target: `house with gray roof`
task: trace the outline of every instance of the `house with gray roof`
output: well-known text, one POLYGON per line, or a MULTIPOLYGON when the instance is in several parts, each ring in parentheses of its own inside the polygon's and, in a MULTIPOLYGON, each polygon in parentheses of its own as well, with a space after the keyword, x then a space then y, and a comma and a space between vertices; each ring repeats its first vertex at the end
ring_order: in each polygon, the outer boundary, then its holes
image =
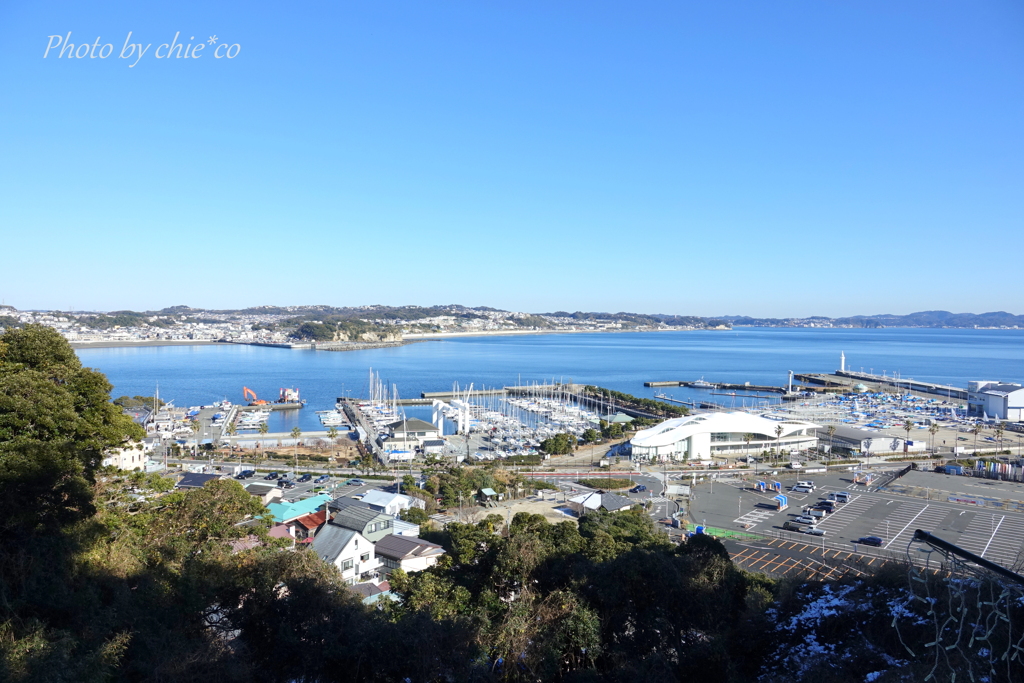
POLYGON ((392 534, 395 518, 385 513, 366 507, 348 506, 338 511, 333 513, 328 526, 333 525, 349 529, 359 533, 371 542, 376 542, 388 534, 392 534))
POLYGON ((399 568, 407 572, 421 571, 435 565, 439 559, 445 552, 441 546, 415 537, 388 535, 375 543, 375 551, 381 564, 381 571, 388 574, 399 568))
POLYGON ((207 483, 213 480, 222 479, 221 475, 215 474, 191 473, 185 473, 174 487, 178 489, 195 489, 202 488, 207 483))
POLYGON ((336 566, 339 570, 345 582, 350 585, 377 577, 379 564, 376 558, 373 544, 357 531, 329 523, 325 525, 315 537, 312 544, 313 549, 323 560, 336 566))
POLYGON ((366 493, 360 501, 371 508, 395 516, 399 515, 402 510, 406 510, 412 507, 418 507, 425 510, 425 502, 420 499, 396 493, 391 493, 379 490, 371 490, 366 493))
POLYGON ((570 507, 581 515, 601 509, 611 512, 616 512, 631 508, 639 503, 621 495, 600 491, 595 491, 577 496, 569 499, 570 507))

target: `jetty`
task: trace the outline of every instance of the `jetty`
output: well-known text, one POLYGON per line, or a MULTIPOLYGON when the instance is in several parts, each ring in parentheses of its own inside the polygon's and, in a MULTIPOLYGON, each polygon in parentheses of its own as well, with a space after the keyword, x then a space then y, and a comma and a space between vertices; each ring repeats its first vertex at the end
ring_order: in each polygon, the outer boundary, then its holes
POLYGON ((784 394, 788 392, 787 387, 779 387, 767 385, 756 385, 748 383, 740 384, 729 383, 709 382, 706 383, 699 381, 656 381, 644 382, 644 387, 683 387, 709 389, 716 389, 728 391, 738 391, 761 392, 784 394))

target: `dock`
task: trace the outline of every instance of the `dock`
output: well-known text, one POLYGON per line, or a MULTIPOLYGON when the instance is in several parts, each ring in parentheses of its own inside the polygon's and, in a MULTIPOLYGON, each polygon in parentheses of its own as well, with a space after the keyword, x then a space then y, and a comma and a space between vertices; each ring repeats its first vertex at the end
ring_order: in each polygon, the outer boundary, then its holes
POLYGON ((701 385, 694 386, 696 382, 690 381, 650 381, 644 383, 644 387, 682 387, 736 391, 763 392, 785 394, 788 390, 784 387, 779 387, 767 385, 754 385, 749 383, 739 384, 712 382, 708 383, 714 386, 709 387, 701 385))
POLYGON ((794 378, 802 382, 839 390, 848 390, 857 384, 862 384, 879 390, 890 388, 950 399, 965 400, 969 398, 967 390, 962 388, 921 381, 867 373, 842 370, 838 370, 833 373, 817 373, 795 374, 794 378))

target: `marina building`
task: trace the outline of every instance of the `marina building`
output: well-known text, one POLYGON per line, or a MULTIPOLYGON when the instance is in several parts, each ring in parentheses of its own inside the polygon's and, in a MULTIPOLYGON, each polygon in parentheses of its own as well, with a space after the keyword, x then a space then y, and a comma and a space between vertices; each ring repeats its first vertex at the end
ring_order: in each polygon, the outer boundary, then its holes
POLYGON ((821 427, 813 423, 792 419, 774 419, 742 412, 705 413, 672 419, 638 433, 631 439, 632 459, 638 462, 695 460, 709 461, 713 459, 759 452, 775 448, 792 452, 814 447, 818 440, 815 431, 821 427))
POLYGON ((984 417, 1015 422, 1024 421, 1024 388, 1021 384, 992 381, 973 381, 968 383, 968 414, 972 416, 984 417))
POLYGON ((817 429, 817 435, 824 446, 829 446, 833 451, 853 454, 870 455, 887 453, 918 452, 925 450, 927 443, 922 440, 908 440, 902 437, 889 435, 879 432, 845 426, 836 426, 833 434, 830 437, 826 428, 817 429))
POLYGON ((440 430, 434 425, 423 420, 414 418, 394 422, 386 425, 389 435, 381 438, 380 446, 386 451, 398 452, 403 451, 414 451, 423 446, 425 442, 440 440, 440 430))

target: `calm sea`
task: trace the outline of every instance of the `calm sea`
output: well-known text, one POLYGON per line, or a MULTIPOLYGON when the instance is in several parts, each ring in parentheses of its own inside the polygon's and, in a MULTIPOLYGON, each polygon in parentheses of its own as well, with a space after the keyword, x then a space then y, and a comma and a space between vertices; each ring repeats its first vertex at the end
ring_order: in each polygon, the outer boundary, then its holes
MULTIPOLYGON (((307 351, 235 345, 85 349, 77 351, 84 364, 104 372, 114 386, 113 395, 151 395, 159 382, 161 396, 180 406, 208 404, 224 399, 241 404, 243 385, 253 389, 261 398, 276 399, 281 387, 297 387, 308 402, 307 410, 278 412, 270 426, 275 431, 297 425, 307 431, 321 428, 313 411, 332 408, 338 395, 366 396, 371 367, 404 398, 418 397, 422 391, 449 391, 454 383, 487 387, 561 380, 598 385, 649 398, 658 390, 681 399, 711 399, 728 406, 735 400, 700 390, 644 388, 644 381, 707 380, 721 382, 784 385, 789 372, 831 372, 839 367, 840 352, 845 352, 848 368, 962 386, 972 379, 1024 380, 1024 330, 740 328, 732 331, 541 335, 476 337, 425 341, 401 347, 347 352, 307 351)), ((407 408, 409 416, 425 417, 429 409, 407 408)))

